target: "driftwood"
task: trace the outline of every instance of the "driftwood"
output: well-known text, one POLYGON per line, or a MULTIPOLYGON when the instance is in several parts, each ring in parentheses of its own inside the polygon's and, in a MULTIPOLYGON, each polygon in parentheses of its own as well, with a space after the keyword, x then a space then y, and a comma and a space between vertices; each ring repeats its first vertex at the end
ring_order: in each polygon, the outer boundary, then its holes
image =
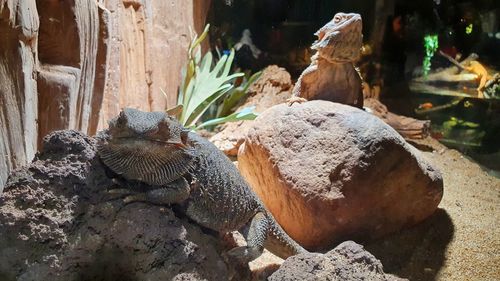
POLYGON ((415 110, 416 113, 419 114, 426 114, 439 111, 442 110, 451 108, 456 106, 465 98, 461 97, 460 98, 456 98, 456 99, 446 104, 437 106, 434 106, 430 108, 420 108, 415 110))
POLYGON ((381 119, 396 130, 400 135, 407 139, 422 139, 428 136, 430 131, 430 120, 420 120, 409 117, 404 116, 395 114, 388 111, 387 107, 378 100, 373 98, 369 98, 364 100, 364 107, 370 109, 371 113, 375 115, 381 119))
MULTIPOLYGON (((410 82, 409 87, 412 92, 421 93, 426 93, 436 95, 446 96, 463 97, 469 97, 473 98, 474 96, 474 92, 470 93, 472 92, 467 93, 463 91, 457 91, 428 84, 419 82, 410 82)), ((472 88, 470 88, 474 90, 476 89, 472 88)))
POLYGON ((460 74, 461 71, 465 70, 466 67, 463 65, 468 65, 472 61, 477 60, 478 56, 473 53, 461 62, 460 63, 455 60, 449 56, 443 53, 442 55, 444 56, 453 63, 453 65, 440 71, 432 73, 426 76, 418 77, 412 80, 415 82, 421 82, 421 83, 438 81, 451 82, 467 82, 476 80, 478 75, 470 73, 464 74, 460 74))
POLYGON ((484 92, 487 87, 485 86, 494 78, 483 65, 477 61, 478 56, 476 54, 472 54, 467 58, 461 62, 459 62, 450 56, 441 51, 440 50, 439 54, 449 60, 454 65, 441 71, 430 74, 426 76, 415 78, 411 83, 411 88, 416 91, 442 95, 465 96, 460 93, 462 87, 472 88, 472 84, 476 88, 474 93, 469 93, 471 97, 483 98, 485 97, 484 92), (435 89, 428 83, 433 83, 435 82, 443 82, 449 85, 456 85, 457 90, 449 89, 451 87, 443 87, 441 86, 435 89))
POLYGON ((449 61, 460 69, 462 70, 469 71, 467 68, 455 59, 450 56, 442 51, 439 51, 439 54, 444 57, 448 59, 449 61))

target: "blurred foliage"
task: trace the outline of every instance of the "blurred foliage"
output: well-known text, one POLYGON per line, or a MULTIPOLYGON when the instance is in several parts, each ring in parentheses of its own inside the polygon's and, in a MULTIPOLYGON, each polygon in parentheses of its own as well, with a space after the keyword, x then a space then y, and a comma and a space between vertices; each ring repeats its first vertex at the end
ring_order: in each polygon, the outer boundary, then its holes
POLYGON ((441 131, 443 135, 445 142, 454 142, 458 145, 460 143, 464 145, 466 144, 472 146, 480 146, 483 139, 486 133, 481 127, 480 124, 464 120, 454 117, 450 117, 450 119, 442 123, 441 127, 441 131))
POLYGON ((438 36, 436 35, 426 35, 424 38, 425 58, 424 56, 423 65, 423 72, 425 77, 428 74, 431 69, 431 60, 437 50, 439 46, 438 41, 438 36))

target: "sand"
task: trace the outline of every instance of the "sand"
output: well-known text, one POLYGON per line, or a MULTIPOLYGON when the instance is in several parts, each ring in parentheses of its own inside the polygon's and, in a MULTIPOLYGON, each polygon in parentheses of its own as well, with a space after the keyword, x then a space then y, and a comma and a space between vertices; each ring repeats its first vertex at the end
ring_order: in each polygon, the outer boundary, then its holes
POLYGON ((422 152, 429 161, 442 171, 444 182, 444 196, 436 213, 424 222, 417 226, 387 238, 366 244, 366 248, 382 261, 387 272, 413 280, 500 280, 500 179, 488 175, 480 166, 464 157, 460 152, 447 148, 435 140, 429 138, 419 143, 434 151, 422 152))

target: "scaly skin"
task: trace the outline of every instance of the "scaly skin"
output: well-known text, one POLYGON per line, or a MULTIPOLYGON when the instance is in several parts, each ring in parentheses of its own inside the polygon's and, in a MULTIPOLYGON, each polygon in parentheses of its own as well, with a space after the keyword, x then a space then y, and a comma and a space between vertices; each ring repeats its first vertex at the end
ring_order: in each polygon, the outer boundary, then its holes
POLYGON ((288 103, 300 102, 316 99, 342 103, 362 108, 363 104, 362 85, 362 80, 360 75, 353 63, 359 58, 362 45, 362 23, 360 14, 351 14, 337 13, 332 20, 315 33, 318 38, 311 47, 318 52, 311 57, 311 65, 303 71, 296 84, 292 92, 292 97, 288 103))
POLYGON ((161 112, 143 112, 133 109, 124 109, 119 116, 111 121, 109 129, 100 135, 98 149, 100 157, 109 168, 129 181, 141 182, 143 188, 140 192, 125 188, 116 192, 125 194, 125 202, 143 201, 158 204, 178 204, 183 207, 187 216, 203 226, 222 233, 241 229, 245 225, 250 225, 246 238, 248 246, 233 248, 228 254, 245 263, 260 256, 264 247, 283 258, 306 251, 285 233, 242 177, 233 163, 209 141, 182 127, 175 119, 161 112))

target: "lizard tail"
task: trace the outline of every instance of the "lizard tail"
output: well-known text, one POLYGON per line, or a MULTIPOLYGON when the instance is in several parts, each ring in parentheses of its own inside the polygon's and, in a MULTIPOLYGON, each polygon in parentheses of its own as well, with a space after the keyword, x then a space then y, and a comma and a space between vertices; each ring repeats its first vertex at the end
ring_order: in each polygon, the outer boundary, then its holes
POLYGON ((264 247, 274 254, 281 258, 285 259, 289 257, 297 254, 304 253, 308 252, 288 235, 275 220, 270 214, 269 217, 269 225, 267 239, 266 239, 264 247))

